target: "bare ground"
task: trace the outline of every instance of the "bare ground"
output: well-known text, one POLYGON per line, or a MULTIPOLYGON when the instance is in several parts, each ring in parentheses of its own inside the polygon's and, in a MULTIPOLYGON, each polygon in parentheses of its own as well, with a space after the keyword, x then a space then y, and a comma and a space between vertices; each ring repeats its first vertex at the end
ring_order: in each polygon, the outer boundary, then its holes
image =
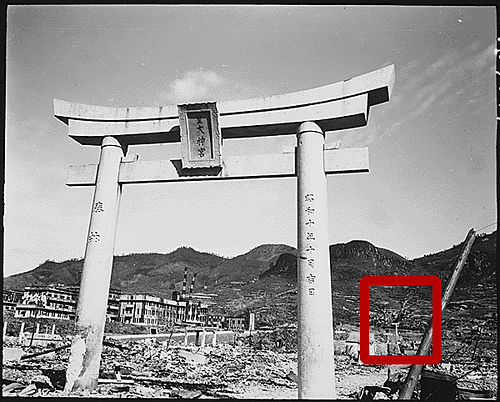
MULTIPOLYGON (((103 398, 176 398, 189 399, 193 398, 273 399, 298 399, 298 390, 296 381, 297 365, 297 353, 290 351, 257 350, 253 347, 222 344, 215 347, 189 347, 149 341, 122 342, 124 350, 104 346, 102 356, 100 378, 107 379, 108 383, 102 383, 90 395, 78 392, 65 395, 54 374, 64 375, 69 358, 69 349, 27 360, 3 362, 3 396, 90 397, 103 398), (115 367, 119 367, 121 378, 129 380, 129 384, 116 382, 115 367), (10 388, 4 388, 10 382, 10 388), (47 369, 53 370, 51 375, 47 369)), ((335 357, 337 398, 355 400, 357 394, 364 386, 372 385, 382 386, 387 377, 387 366, 371 366, 360 364, 348 356, 341 355, 335 357)), ((497 371, 496 361, 480 367, 460 380, 465 386, 493 390, 495 398, 497 391, 497 371)), ((465 365, 446 367, 459 376, 475 367, 465 365)), ((395 375, 400 372, 404 374, 408 373, 408 366, 391 366, 391 373, 395 375)), ((378 393, 376 399, 388 399, 385 395, 378 393)))

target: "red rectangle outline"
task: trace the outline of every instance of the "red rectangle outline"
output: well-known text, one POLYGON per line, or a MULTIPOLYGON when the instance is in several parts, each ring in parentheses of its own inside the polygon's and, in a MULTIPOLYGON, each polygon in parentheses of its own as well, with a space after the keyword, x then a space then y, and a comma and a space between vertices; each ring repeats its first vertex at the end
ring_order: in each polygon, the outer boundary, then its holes
POLYGON ((396 364, 424 364, 429 365, 438 364, 442 359, 442 318, 441 316, 442 308, 441 304, 442 300, 441 296, 442 288, 441 280, 436 276, 364 276, 360 282, 360 360, 365 364, 381 365, 396 364), (432 286, 432 343, 433 355, 369 355, 369 285, 399 286, 404 285, 428 285, 432 286))

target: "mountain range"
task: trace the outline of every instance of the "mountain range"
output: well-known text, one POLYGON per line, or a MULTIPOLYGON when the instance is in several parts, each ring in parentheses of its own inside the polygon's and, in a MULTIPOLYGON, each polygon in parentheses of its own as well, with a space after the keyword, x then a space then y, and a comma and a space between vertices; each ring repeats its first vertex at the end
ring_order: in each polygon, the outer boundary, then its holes
MULTIPOLYGON (((146 293, 170 299, 173 290, 182 290, 184 268, 188 268, 188 290, 193 274, 197 274, 193 292, 212 294, 211 309, 214 313, 239 314, 247 310, 255 311, 260 325, 275 325, 296 323, 297 275, 297 249, 283 244, 265 244, 257 247, 244 254, 231 258, 197 251, 189 247, 181 247, 168 254, 149 253, 114 256, 111 287, 125 293, 146 293)), ((440 252, 411 260, 405 258, 389 250, 377 247, 367 241, 355 240, 344 244, 334 244, 329 247, 332 282, 332 296, 335 323, 359 323, 359 281, 365 275, 436 275, 442 280, 444 289, 458 259, 463 243, 440 252)), ((476 238, 450 303, 451 316, 456 317, 459 312, 465 311, 464 320, 486 317, 496 317, 496 239, 496 231, 476 238)), ((79 285, 83 264, 83 259, 72 259, 61 262, 47 261, 30 271, 4 278, 3 288, 23 290, 25 286, 56 283, 79 285)), ((423 323, 430 316, 430 310, 422 313, 422 309, 430 304, 417 302, 427 296, 420 289, 387 289, 379 286, 373 300, 370 292, 370 301, 374 312, 401 308, 404 299, 414 299, 413 308, 421 311, 410 316, 420 316, 423 323)), ((410 318, 406 325, 415 326, 421 325, 410 318)))

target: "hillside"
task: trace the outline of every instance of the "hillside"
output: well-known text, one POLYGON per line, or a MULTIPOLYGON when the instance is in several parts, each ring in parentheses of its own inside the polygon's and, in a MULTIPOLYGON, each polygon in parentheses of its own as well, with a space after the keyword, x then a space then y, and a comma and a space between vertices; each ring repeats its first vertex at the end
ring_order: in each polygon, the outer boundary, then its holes
MULTIPOLYGON (((141 254, 133 254, 114 257, 111 281, 111 286, 123 292, 143 292, 164 297, 170 297, 172 291, 176 286, 180 289, 183 280, 184 268, 188 267, 190 281, 193 273, 197 272, 197 284, 202 287, 210 281, 209 272, 227 259, 213 254, 200 252, 188 247, 181 247, 168 254, 151 253, 141 254)), ((4 289, 21 289, 29 285, 45 285, 51 283, 61 283, 69 285, 79 285, 83 264, 83 259, 60 262, 47 261, 29 272, 13 275, 4 279, 4 289)))
POLYGON ((172 292, 176 288, 180 290, 183 282, 184 269, 188 267, 188 289, 190 284, 193 273, 197 274, 196 280, 198 287, 202 287, 210 282, 210 271, 225 261, 225 258, 212 254, 199 252, 191 248, 181 247, 168 254, 151 253, 147 254, 137 254, 115 257, 113 264, 113 271, 111 281, 111 286, 124 292, 137 293, 142 292, 164 297, 170 297, 172 292))
MULTIPOLYGON (((448 250, 413 260, 408 260, 392 251, 377 247, 366 241, 352 241, 345 244, 330 245, 330 260, 332 280, 332 298, 334 309, 334 318, 336 323, 359 323, 359 282, 364 275, 437 275, 442 281, 443 291, 460 255, 462 244, 457 245, 448 250)), ((219 304, 227 306, 226 311, 242 311, 247 308, 259 313, 262 323, 287 324, 296 320, 296 288, 297 268, 296 251, 281 254, 258 279, 245 284, 231 287, 221 286, 217 289, 219 304)), ((473 246, 452 297, 447 311, 443 318, 443 330, 460 327, 466 322, 476 326, 478 317, 489 319, 496 317, 496 232, 477 238, 473 246)), ((390 310, 399 310, 406 299, 406 313, 401 316, 401 327, 423 329, 431 314, 431 292, 425 287, 410 287, 377 287, 370 291, 370 310, 383 316, 390 310)), ((389 320, 380 318, 379 325, 389 325, 389 320)), ((496 326, 490 326, 490 333, 495 330, 496 326)))
MULTIPOLYGON (((256 312, 258 323, 278 325, 294 323, 296 319, 296 286, 297 270, 296 249, 286 245, 275 245, 266 244, 257 247, 244 254, 231 258, 227 258, 182 247, 168 254, 151 253, 117 256, 114 260, 111 286, 124 292, 144 292, 169 298, 173 289, 181 290, 184 268, 188 268, 188 286, 193 274, 197 273, 195 292, 215 293, 212 309, 215 313, 238 314, 248 309, 256 312)), ((412 260, 408 260, 389 250, 377 247, 366 241, 355 240, 344 244, 330 245, 330 265, 332 276, 332 295, 335 323, 359 323, 359 281, 365 275, 436 275, 442 279, 444 289, 459 256, 461 245, 457 245, 447 250, 412 260)), ((457 325, 464 320, 473 321, 481 317, 490 319, 496 316, 496 231, 476 239, 452 299, 449 312, 444 318, 452 325, 457 325)), ((378 322, 384 325, 384 315, 388 309, 399 309, 406 298, 409 302, 408 312, 403 319, 402 326, 419 327, 428 320, 430 313, 430 300, 424 289, 396 287, 390 289, 377 286, 370 300, 371 311, 382 316, 378 322)), ((70 260, 62 262, 46 262, 31 271, 4 278, 4 289, 22 289, 28 285, 40 285, 58 282, 73 285, 79 284, 83 260, 70 260)))
POLYGON ((295 249, 289 246, 281 244, 277 245, 270 245, 269 244, 259 246, 242 255, 237 256, 231 259, 223 261, 211 272, 210 284, 215 287, 222 285, 232 284, 231 282, 246 282, 258 280, 259 276, 269 269, 273 262, 277 259, 284 253, 295 252, 295 249))

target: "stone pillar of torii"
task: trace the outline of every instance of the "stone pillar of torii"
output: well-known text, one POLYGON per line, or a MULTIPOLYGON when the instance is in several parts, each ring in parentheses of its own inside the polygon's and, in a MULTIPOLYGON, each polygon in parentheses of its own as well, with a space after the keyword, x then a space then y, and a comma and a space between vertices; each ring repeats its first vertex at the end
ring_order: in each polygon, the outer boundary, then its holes
POLYGON ((395 78, 394 65, 381 69, 343 81, 317 88, 283 95, 229 102, 210 102, 161 107, 105 107, 54 100, 54 115, 68 126, 69 136, 81 144, 102 147, 98 165, 71 166, 67 186, 95 186, 76 316, 76 332, 73 338, 65 391, 83 390, 89 392, 97 387, 121 191, 121 185, 137 183, 279 177, 298 177, 298 395, 300 399, 336 397, 333 331, 331 278, 329 254, 326 174, 368 172, 368 148, 341 149, 337 146, 328 149, 325 145, 325 132, 359 127, 367 125, 370 107, 389 101, 395 78), (297 148, 278 154, 235 156, 223 155, 223 141, 239 138, 285 135, 297 135, 297 148), (137 156, 126 158, 128 146, 132 145, 181 142, 181 154, 179 160, 139 161, 137 156))

